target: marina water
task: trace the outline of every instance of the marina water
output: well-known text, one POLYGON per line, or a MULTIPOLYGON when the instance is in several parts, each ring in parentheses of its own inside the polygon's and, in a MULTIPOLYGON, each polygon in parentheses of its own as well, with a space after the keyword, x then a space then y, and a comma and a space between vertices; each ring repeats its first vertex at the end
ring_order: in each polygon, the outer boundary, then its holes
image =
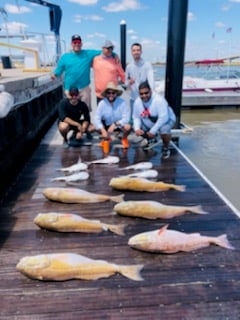
MULTIPOLYGON (((217 188, 233 205, 240 213, 239 180, 240 182, 240 145, 239 141, 240 137, 240 108, 236 107, 231 107, 197 108, 181 110, 181 121, 193 129, 192 133, 180 136, 179 147, 187 156, 217 188)), ((206 68, 186 67, 184 71, 184 75, 195 76, 199 77, 207 72, 206 68)), ((155 66, 154 69, 156 80, 162 80, 165 76, 165 67, 155 66)), ((231 66, 230 69, 240 71, 240 66, 231 66)), ((224 67, 226 73, 228 70, 228 66, 224 67)))

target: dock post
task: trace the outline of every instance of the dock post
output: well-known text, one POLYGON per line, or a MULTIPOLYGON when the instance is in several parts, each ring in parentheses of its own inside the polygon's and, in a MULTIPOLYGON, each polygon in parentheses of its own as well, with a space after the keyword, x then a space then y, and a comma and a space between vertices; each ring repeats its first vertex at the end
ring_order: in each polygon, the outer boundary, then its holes
POLYGON ((123 19, 120 23, 120 37, 121 49, 120 47, 121 52, 121 56, 120 58, 123 70, 125 70, 126 66, 126 23, 123 19))
POLYGON ((187 16, 188 4, 188 0, 169 0, 168 26, 167 43, 167 59, 165 81, 165 97, 169 104, 173 109, 176 115, 177 120, 176 124, 176 128, 179 129, 180 127, 181 109, 182 91, 182 87, 184 68, 185 39, 186 31, 187 16))

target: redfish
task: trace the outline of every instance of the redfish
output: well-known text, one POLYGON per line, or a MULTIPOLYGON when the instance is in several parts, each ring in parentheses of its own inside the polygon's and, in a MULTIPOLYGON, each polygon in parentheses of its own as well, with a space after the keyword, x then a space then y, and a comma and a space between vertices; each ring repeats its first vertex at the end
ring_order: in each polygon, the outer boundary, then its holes
POLYGON ((135 217, 140 217, 148 219, 156 219, 158 218, 163 219, 167 219, 182 215, 190 212, 198 214, 208 214, 204 211, 200 205, 196 206, 179 206, 165 205, 159 202, 155 201, 124 201, 119 203, 114 206, 114 211, 121 215, 135 217))
POLYGON ((33 279, 55 281, 61 281, 73 279, 94 280, 101 278, 106 278, 118 273, 130 279, 137 281, 143 280, 140 274, 143 265, 118 265, 102 260, 96 260, 80 255, 73 253, 55 253, 51 254, 45 254, 33 256, 27 256, 22 258, 17 265, 16 269, 28 277, 33 279))
POLYGON ((108 201, 119 202, 123 201, 124 195, 111 196, 109 195, 100 194, 88 192, 84 190, 76 188, 60 188, 54 187, 52 188, 45 188, 43 191, 43 195, 48 199, 54 201, 66 203, 92 203, 108 201))
POLYGON ((165 183, 161 181, 156 182, 143 178, 137 178, 127 177, 126 176, 122 177, 112 178, 110 181, 109 186, 119 190, 141 191, 153 192, 164 191, 171 189, 177 190, 182 192, 185 191, 185 186, 165 183))
POLYGON ((98 220, 92 220, 83 218, 79 215, 67 213, 60 213, 51 212, 47 213, 40 213, 35 217, 34 222, 37 225, 42 228, 62 232, 81 232, 88 233, 86 232, 98 233, 108 230, 119 235, 124 235, 124 229, 126 225, 122 224, 116 225, 107 224, 102 222, 98 220))
POLYGON ((128 242, 129 246, 142 251, 152 252, 175 253, 181 251, 188 252, 196 250, 201 248, 208 247, 211 243, 227 249, 235 249, 229 242, 225 234, 217 237, 203 236, 199 233, 193 233, 189 234, 173 230, 168 230, 168 224, 157 230, 151 231, 138 234, 130 238, 128 242))

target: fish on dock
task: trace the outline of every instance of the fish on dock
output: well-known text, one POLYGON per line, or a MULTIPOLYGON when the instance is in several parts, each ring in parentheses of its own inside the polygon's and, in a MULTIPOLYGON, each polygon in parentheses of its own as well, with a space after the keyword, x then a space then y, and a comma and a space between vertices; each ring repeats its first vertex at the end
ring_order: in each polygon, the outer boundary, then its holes
POLYGON ((101 159, 95 160, 88 162, 89 166, 91 164, 116 164, 120 162, 120 158, 116 156, 108 156, 106 157, 101 159))
POLYGON ((200 205, 192 206, 181 206, 165 205, 160 202, 148 200, 138 201, 124 201, 119 203, 114 206, 113 210, 120 215, 128 216, 133 217, 139 217, 149 219, 167 219, 182 215, 186 213, 207 214, 200 205))
POLYGON ((142 251, 151 252, 174 253, 181 251, 185 252, 189 252, 194 251, 201 248, 207 247, 212 244, 228 249, 235 249, 228 240, 226 234, 215 237, 207 236, 203 236, 199 233, 192 233, 188 234, 183 232, 172 230, 168 230, 168 225, 164 225, 163 227, 158 230, 155 230, 138 234, 130 238, 128 242, 129 246, 142 251))
POLYGON ((60 168, 56 170, 59 171, 68 173, 72 173, 80 171, 83 171, 87 169, 88 167, 88 165, 86 163, 79 161, 77 163, 67 167, 64 168, 60 168))
POLYGON ((108 201, 119 202, 123 201, 124 195, 124 194, 113 196, 103 194, 93 193, 81 189, 75 188, 64 188, 51 187, 43 189, 43 194, 48 200, 66 203, 94 203, 108 201))
POLYGON ((126 176, 124 177, 129 177, 146 178, 156 178, 158 175, 158 171, 156 170, 145 170, 143 171, 139 171, 129 174, 122 176, 122 177, 126 176))
POLYGON ((51 181, 60 181, 71 182, 83 180, 87 180, 89 177, 89 173, 86 171, 80 171, 80 172, 72 174, 71 175, 58 177, 51 179, 51 181))
POLYGON ((116 234, 120 235, 124 235, 124 228, 127 226, 124 224, 120 224, 116 225, 108 224, 102 222, 98 220, 94 220, 86 219, 79 215, 68 213, 64 213, 51 212, 47 213, 39 213, 35 218, 33 222, 41 228, 61 232, 72 232, 95 233, 99 233, 103 231, 110 231, 116 234))
POLYGON ((183 192, 185 191, 185 186, 166 183, 159 181, 155 182, 144 178, 135 178, 129 177, 123 176, 125 177, 121 177, 113 178, 111 179, 109 185, 110 186, 115 189, 122 190, 139 191, 144 192, 142 191, 153 192, 166 191, 172 189, 183 192))
POLYGON ((153 166, 154 165, 150 162, 141 162, 125 167, 118 169, 120 170, 147 170, 152 168, 153 166))
POLYGON ((144 266, 139 264, 135 265, 121 265, 110 263, 104 260, 96 260, 74 253, 53 253, 49 254, 44 254, 33 256, 27 256, 20 259, 16 266, 16 269, 29 278, 34 279, 48 281, 63 281, 72 279, 95 280, 102 278, 107 278, 117 273, 119 273, 132 280, 139 281, 143 280, 140 274, 140 272, 144 266))

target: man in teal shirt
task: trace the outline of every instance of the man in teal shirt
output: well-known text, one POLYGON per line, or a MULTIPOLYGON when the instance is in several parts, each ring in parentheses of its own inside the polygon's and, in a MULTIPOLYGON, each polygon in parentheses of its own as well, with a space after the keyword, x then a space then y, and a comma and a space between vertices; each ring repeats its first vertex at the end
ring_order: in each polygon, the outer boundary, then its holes
POLYGON ((71 39, 72 51, 64 54, 60 58, 56 68, 50 77, 54 80, 56 77, 60 77, 64 72, 64 90, 67 98, 69 98, 69 92, 70 88, 75 87, 79 89, 79 96, 82 101, 86 103, 91 112, 91 90, 89 86, 90 84, 90 72, 93 60, 95 56, 101 54, 101 50, 82 49, 82 40, 79 34, 74 34, 71 39))

